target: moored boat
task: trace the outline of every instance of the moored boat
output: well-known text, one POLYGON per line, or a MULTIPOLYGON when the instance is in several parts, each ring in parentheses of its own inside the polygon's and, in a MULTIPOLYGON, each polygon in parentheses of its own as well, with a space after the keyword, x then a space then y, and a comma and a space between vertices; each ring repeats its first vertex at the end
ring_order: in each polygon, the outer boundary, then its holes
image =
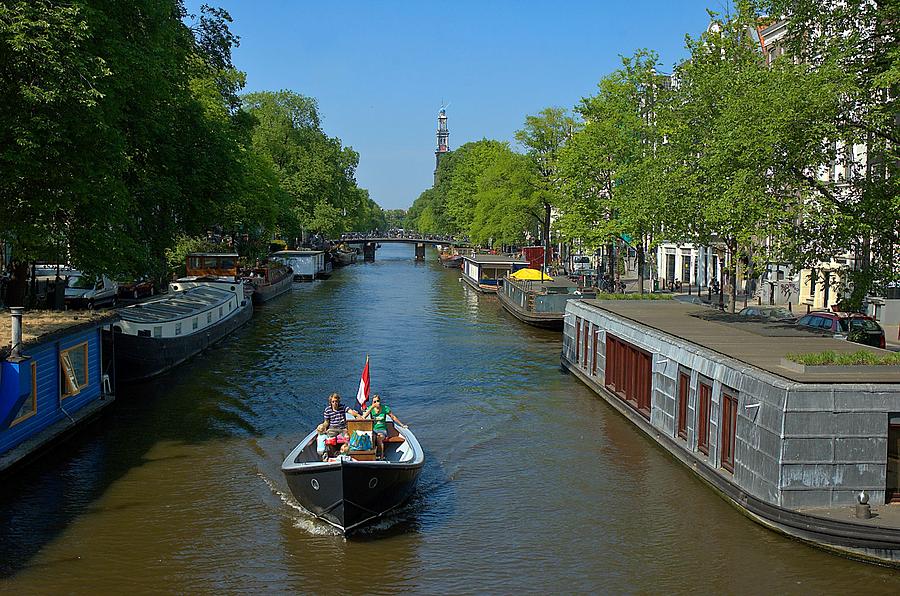
MULTIPOLYGON (((294 281, 311 281, 321 276, 326 269, 325 252, 320 250, 286 250, 273 253, 270 257, 293 268, 294 281)), ((328 271, 330 274, 330 263, 328 263, 328 271)))
POLYGON ((446 255, 448 256, 441 255, 440 259, 443 267, 450 268, 460 268, 463 260, 463 257, 460 255, 446 255))
POLYGON ((349 265, 355 262, 357 255, 356 251, 345 245, 339 245, 333 252, 333 259, 334 265, 340 267, 349 265))
POLYGON ((415 436, 408 428, 397 429, 388 421, 389 436, 386 440, 384 460, 374 460, 374 451, 356 452, 323 461, 317 452, 317 434, 314 430, 302 440, 283 461, 282 469, 292 494, 304 509, 347 534, 403 505, 413 493, 424 462, 424 453, 415 436))
POLYGON ((293 282, 293 269, 277 261, 270 261, 262 266, 253 268, 245 279, 254 287, 253 300, 254 304, 261 304, 278 296, 290 290, 293 282))
POLYGON ((248 321, 252 314, 252 301, 243 295, 243 286, 232 283, 230 288, 215 284, 200 285, 182 290, 170 290, 168 295, 121 309, 119 321, 112 325, 111 331, 104 331, 104 339, 109 346, 114 346, 117 380, 127 382, 149 378, 162 373, 185 361, 221 339, 248 321))
POLYGON ((463 256, 462 269, 462 279, 470 286, 482 293, 495 293, 500 282, 508 274, 527 266, 527 261, 521 258, 502 255, 478 254, 463 256))
POLYGON ((170 283, 168 294, 159 298, 127 307, 120 312, 120 321, 104 332, 104 341, 114 346, 117 380, 126 382, 140 380, 155 376, 173 368, 229 334, 251 318, 253 286, 238 278, 237 253, 190 253, 186 260, 186 275, 170 283))
POLYGON ((596 292, 583 289, 566 278, 547 278, 535 280, 519 280, 507 276, 497 293, 500 302, 504 309, 523 322, 538 327, 562 331, 567 301, 574 299, 596 298, 596 292))

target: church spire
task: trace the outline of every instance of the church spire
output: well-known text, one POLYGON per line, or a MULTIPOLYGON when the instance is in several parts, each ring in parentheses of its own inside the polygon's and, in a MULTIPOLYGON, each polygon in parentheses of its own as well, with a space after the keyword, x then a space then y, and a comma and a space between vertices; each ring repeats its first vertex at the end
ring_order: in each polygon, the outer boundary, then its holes
POLYGON ((437 146, 435 152, 434 184, 437 185, 437 172, 440 160, 442 156, 449 151, 449 131, 447 125, 446 107, 441 107, 438 117, 438 126, 436 134, 437 142, 437 146))

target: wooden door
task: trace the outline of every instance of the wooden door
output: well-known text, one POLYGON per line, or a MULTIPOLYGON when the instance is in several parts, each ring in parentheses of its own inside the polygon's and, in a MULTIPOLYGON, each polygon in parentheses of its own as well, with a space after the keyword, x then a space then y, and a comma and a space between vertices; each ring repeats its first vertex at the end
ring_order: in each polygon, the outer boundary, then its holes
MULTIPOLYGON (((888 438, 886 486, 886 502, 900 502, 900 423, 896 424, 892 423, 889 426, 888 438)), ((900 417, 892 416, 892 422, 900 417)))

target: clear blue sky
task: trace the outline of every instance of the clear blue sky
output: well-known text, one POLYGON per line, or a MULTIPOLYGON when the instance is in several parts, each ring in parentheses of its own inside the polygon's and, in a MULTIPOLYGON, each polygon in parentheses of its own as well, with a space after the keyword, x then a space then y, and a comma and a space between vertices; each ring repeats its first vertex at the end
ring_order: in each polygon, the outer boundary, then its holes
MULTIPOLYGON (((434 163, 436 117, 442 101, 450 104, 447 111, 452 149, 470 141, 488 138, 510 141, 526 116, 549 106, 573 107, 582 97, 593 94, 598 80, 619 65, 619 56, 644 47, 656 50, 666 68, 685 57, 684 34, 698 35, 708 25, 707 7, 720 10, 724 0, 655 0, 559 2, 548 1, 457 1, 450 2, 350 0, 331 2, 255 0, 205 0, 228 10, 234 19, 232 30, 242 39, 233 56, 235 65, 247 73, 247 91, 288 89, 317 98, 326 134, 338 137, 361 155, 356 180, 382 208, 407 208, 420 192, 431 186, 434 163)), ((196 13, 201 1, 187 0, 188 10, 196 13)))

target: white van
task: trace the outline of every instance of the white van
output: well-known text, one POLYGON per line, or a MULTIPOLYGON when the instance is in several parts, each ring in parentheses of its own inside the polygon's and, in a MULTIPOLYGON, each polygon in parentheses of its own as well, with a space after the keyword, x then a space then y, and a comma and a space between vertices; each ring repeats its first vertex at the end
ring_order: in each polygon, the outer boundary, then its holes
POLYGON ((594 268, 591 262, 591 258, 589 256, 582 254, 575 254, 570 257, 570 271, 574 274, 581 274, 593 271, 594 268))
POLYGON ((118 291, 118 284, 105 275, 101 275, 97 278, 85 275, 80 272, 74 271, 67 277, 65 291, 65 302, 68 307, 84 307, 93 308, 105 303, 112 305, 116 303, 118 291))

